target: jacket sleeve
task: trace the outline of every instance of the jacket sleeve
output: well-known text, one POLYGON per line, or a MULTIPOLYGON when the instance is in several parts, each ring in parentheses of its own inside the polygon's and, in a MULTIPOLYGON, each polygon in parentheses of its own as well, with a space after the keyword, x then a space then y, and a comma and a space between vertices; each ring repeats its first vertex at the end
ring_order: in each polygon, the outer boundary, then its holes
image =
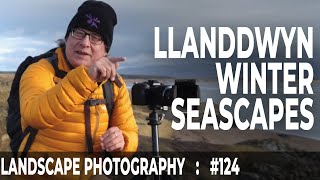
POLYGON ((22 119, 27 124, 34 128, 40 129, 49 128, 62 121, 67 114, 73 112, 76 105, 82 104, 97 87, 97 84, 92 81, 87 74, 85 66, 80 66, 71 71, 56 85, 53 83, 54 70, 50 63, 46 60, 42 60, 37 63, 30 65, 23 74, 20 81, 20 87, 19 91, 20 95, 20 108, 22 119))
POLYGON ((137 151, 138 143, 138 127, 136 123, 136 121, 134 117, 130 98, 126 85, 122 78, 120 78, 120 79, 123 84, 119 90, 114 92, 118 92, 118 94, 114 94, 116 98, 114 108, 111 121, 111 126, 117 126, 122 132, 124 137, 125 143, 125 145, 123 151, 124 152, 128 153, 137 151))

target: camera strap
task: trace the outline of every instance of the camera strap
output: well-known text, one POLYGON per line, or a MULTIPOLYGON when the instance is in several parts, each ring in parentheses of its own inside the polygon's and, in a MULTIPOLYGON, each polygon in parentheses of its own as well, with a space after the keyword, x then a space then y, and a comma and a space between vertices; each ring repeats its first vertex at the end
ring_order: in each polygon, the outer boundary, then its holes
MULTIPOLYGON (((93 153, 93 145, 91 133, 90 111, 90 106, 94 106, 102 104, 105 104, 106 106, 109 117, 108 129, 110 127, 114 105, 114 97, 113 84, 111 81, 107 81, 107 82, 103 84, 103 94, 105 99, 95 99, 89 98, 84 104, 85 124, 86 144, 87 142, 88 153, 93 153)), ((113 83, 119 87, 123 86, 119 79, 117 75, 116 77, 116 81, 113 83)))
POLYGON ((93 153, 93 142, 91 134, 91 126, 90 113, 91 115, 90 108, 92 106, 96 106, 101 104, 105 104, 106 102, 106 100, 104 99, 97 99, 89 98, 86 102, 85 100, 84 106, 85 124, 85 133, 87 148, 89 154, 93 153))
POLYGON ((106 101, 105 103, 106 105, 109 117, 109 122, 108 129, 110 126, 110 122, 112 115, 114 103, 114 98, 113 87, 113 83, 112 85, 111 81, 107 81, 107 82, 103 84, 103 94, 106 101))
POLYGON ((88 153, 92 153, 93 151, 93 145, 91 133, 91 128, 90 113, 90 109, 91 103, 93 99, 89 99, 85 102, 84 106, 85 122, 85 131, 86 141, 88 153))

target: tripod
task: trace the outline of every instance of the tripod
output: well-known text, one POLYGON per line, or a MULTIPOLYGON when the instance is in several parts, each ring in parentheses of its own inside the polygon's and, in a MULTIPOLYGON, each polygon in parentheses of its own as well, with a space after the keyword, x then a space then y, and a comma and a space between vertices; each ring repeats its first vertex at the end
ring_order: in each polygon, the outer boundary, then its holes
MULTIPOLYGON (((161 123, 160 121, 163 119, 164 115, 165 114, 160 114, 160 116, 157 112, 158 108, 153 106, 154 107, 150 106, 149 105, 149 109, 153 111, 150 113, 148 118, 145 119, 150 122, 147 124, 151 126, 152 138, 152 148, 153 156, 156 157, 160 157, 159 150, 159 138, 158 127, 161 123)), ((162 109, 158 109, 160 110, 162 110, 162 109)))
MULTIPOLYGON (((163 113, 158 114, 157 110, 164 110, 164 107, 160 107, 156 105, 152 106, 150 104, 149 109, 152 111, 146 119, 148 122, 149 120, 148 125, 152 126, 151 127, 152 137, 152 153, 154 158, 160 158, 159 143, 159 134, 158 127, 161 123, 160 121, 163 119, 164 115, 163 113)), ((166 173, 168 172, 164 172, 164 174, 160 175, 153 175, 153 179, 156 180, 171 180, 174 178, 166 173)), ((145 175, 140 175, 132 178, 132 180, 142 179, 146 179, 148 177, 145 175)))

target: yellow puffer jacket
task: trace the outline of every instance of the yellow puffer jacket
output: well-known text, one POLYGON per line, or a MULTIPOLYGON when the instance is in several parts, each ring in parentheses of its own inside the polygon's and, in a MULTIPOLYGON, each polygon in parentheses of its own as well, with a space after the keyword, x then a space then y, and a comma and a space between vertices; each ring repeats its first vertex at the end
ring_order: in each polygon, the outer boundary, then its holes
MULTIPOLYGON (((103 93, 102 86, 92 81, 88 76, 86 67, 80 66, 72 70, 70 70, 65 60, 63 51, 60 47, 56 51, 58 59, 58 68, 69 73, 55 85, 54 79, 56 79, 54 69, 48 60, 43 59, 36 63, 29 66, 22 76, 20 83, 20 105, 22 120, 22 126, 23 130, 28 126, 39 129, 38 133, 30 149, 33 152, 55 152, 59 151, 68 152, 83 152, 87 151, 85 136, 84 102, 90 98, 99 99, 103 99, 103 93)), ((115 102, 112 119, 113 120, 109 121, 107 110, 104 104, 90 107, 90 117, 93 148, 95 152, 101 151, 100 142, 101 135, 106 132, 109 122, 110 126, 116 126, 121 129, 125 140, 125 146, 122 152, 136 152, 138 143, 138 128, 134 118, 128 91, 122 77, 119 78, 123 85, 121 88, 114 86, 114 98, 115 102)), ((24 148, 27 138, 25 138, 20 147, 20 152, 24 148)))

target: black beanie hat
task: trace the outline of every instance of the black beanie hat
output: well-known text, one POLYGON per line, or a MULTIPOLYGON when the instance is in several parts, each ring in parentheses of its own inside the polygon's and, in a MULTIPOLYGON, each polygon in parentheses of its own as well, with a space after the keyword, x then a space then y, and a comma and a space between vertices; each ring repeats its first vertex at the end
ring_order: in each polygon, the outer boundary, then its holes
POLYGON ((79 7, 77 12, 69 24, 67 30, 65 37, 67 39, 68 36, 71 31, 75 28, 82 28, 99 34, 102 38, 104 42, 107 47, 107 51, 109 51, 112 43, 113 37, 113 31, 114 27, 117 23, 117 17, 115 12, 113 8, 108 4, 104 2, 100 1, 94 1, 90 0, 92 1, 86 1, 79 7))

